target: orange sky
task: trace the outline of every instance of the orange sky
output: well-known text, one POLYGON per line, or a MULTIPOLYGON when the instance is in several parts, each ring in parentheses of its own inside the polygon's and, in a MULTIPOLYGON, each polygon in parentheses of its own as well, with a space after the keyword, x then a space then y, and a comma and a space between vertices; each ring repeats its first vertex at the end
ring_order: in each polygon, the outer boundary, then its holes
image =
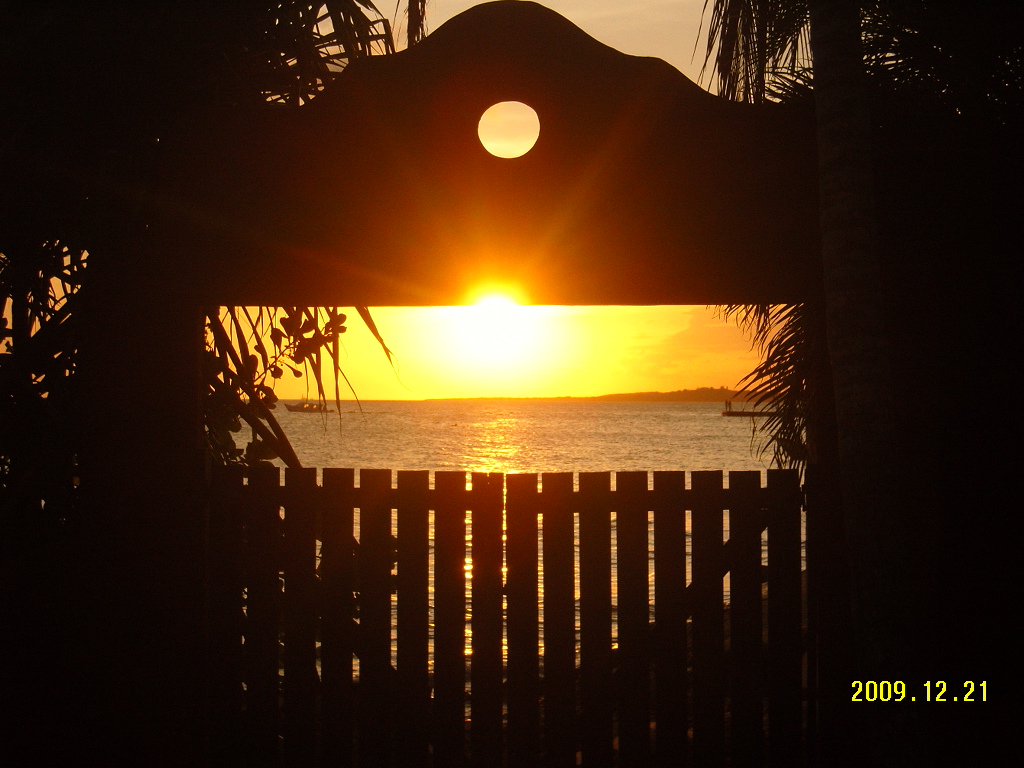
MULTIPOLYGON (((349 312, 348 331, 344 336, 343 369, 361 399, 413 399, 491 396, 586 396, 635 391, 668 391, 706 386, 734 386, 758 361, 737 327, 714 317, 713 311, 702 306, 604 307, 522 306, 499 302, 461 307, 413 308, 373 308, 372 314, 383 337, 396 356, 396 376, 379 347, 354 311, 349 312)), ((307 379, 286 374, 277 384, 277 394, 284 399, 304 397, 307 379)))

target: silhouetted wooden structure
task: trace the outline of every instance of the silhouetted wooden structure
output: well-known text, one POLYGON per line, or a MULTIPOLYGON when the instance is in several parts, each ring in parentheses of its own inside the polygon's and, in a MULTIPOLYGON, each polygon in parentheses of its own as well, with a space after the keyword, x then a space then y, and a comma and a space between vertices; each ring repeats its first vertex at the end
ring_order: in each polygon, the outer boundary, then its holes
MULTIPOLYGON (((103 199, 91 200, 89 296, 79 343, 82 527, 44 566, 17 569, 5 590, 4 756, 22 764, 220 765, 238 728, 238 634, 220 622, 238 615, 236 558, 249 557, 247 659, 261 675, 246 679, 247 726, 269 756, 279 734, 297 750, 312 745, 316 591, 351 582, 346 558, 314 578, 315 520, 267 492, 264 528, 253 527, 240 550, 239 520, 209 514, 200 389, 203 305, 424 305, 460 303, 478 282, 518 283, 535 303, 614 304, 786 302, 813 300, 821 291, 813 119, 809 111, 731 104, 709 95, 662 61, 625 56, 589 38, 566 20, 532 2, 498 2, 472 8, 405 53, 357 61, 306 108, 271 112, 197 107, 191 121, 171 128, 152 154, 164 164, 158 175, 42 144, 41 157, 0 157, 31 187, 79 194, 79 179, 96 179, 103 199), (541 136, 532 152, 515 161, 490 157, 476 141, 476 120, 489 105, 502 100, 524 100, 540 114, 541 136), (273 644, 280 593, 277 556, 286 568, 284 709, 277 708, 273 644), (279 543, 272 526, 294 529, 279 543)), ((968 136, 898 103, 881 103, 876 132, 879 241, 888 295, 897 387, 918 404, 898 413, 906 554, 920 578, 907 588, 907 621, 922 640, 892 677, 986 676, 1012 656, 1012 636, 999 626, 1016 553, 1006 506, 1021 459, 1015 419, 984 419, 960 401, 990 400, 992 384, 1015 380, 1021 338, 1015 273, 1019 259, 1020 143, 984 130, 968 136)), ((442 659, 434 714, 452 723, 463 714, 459 612, 462 509, 434 502, 440 575, 435 651, 442 659)), ((482 522, 492 547, 474 556, 481 573, 479 684, 472 753, 493 755, 501 702, 497 697, 498 493, 488 485, 482 522)), ((508 743, 534 755, 533 676, 515 637, 534 622, 517 590, 532 590, 529 520, 510 516, 507 553, 525 552, 526 578, 509 573, 508 743)), ((545 573, 545 619, 555 624, 548 643, 545 734, 573 732, 575 683, 568 640, 573 611, 566 558, 545 573)), ((370 525, 361 532, 365 607, 358 620, 370 637, 383 637, 390 584, 387 515, 363 498, 370 525)), ((407 647, 399 638, 396 680, 380 644, 367 647, 359 678, 372 711, 389 685, 401 683, 411 707, 424 703, 427 665, 421 640, 407 647)), ((581 582, 598 601, 580 610, 586 627, 607 625, 607 516, 581 516, 581 582)), ((344 613, 320 617, 324 658, 319 701, 321 722, 350 718, 344 668, 344 613)), ((426 494, 414 491, 407 522, 420 530, 400 546, 399 591, 420 596, 399 604, 401 625, 422 626, 426 494)), ((808 712, 830 712, 817 741, 842 760, 849 710, 846 668, 819 666, 829 683, 808 688, 808 712)), ((609 648, 581 635, 579 691, 582 723, 609 723, 609 648)), ((168 62, 131 56, 162 44, 158 36, 118 53, 124 78, 102 92, 114 104, 121 92, 146 93, 168 62)), ((810 580, 808 625, 826 616, 833 640, 842 628, 835 599, 810 580)), ((620 593, 620 643, 642 645, 637 592, 620 593)), ((4 224, 17 231, 37 197, 4 187, 4 224)), ((720 750, 717 726, 693 710, 694 749, 720 750)), ((737 601, 756 599, 756 574, 733 572, 734 610, 755 617, 737 601)), ((620 751, 641 750, 643 718, 619 720, 620 751)), ((756 701, 734 699, 729 728, 754 731, 756 701)), ((993 720, 990 709, 942 713, 950 731, 993 720)), ((692 606, 693 626, 718 632, 718 599, 692 606)), ((389 720, 366 723, 358 748, 379 754, 389 720)), ((689 682, 717 702, 724 679, 701 668, 689 682)), ((842 556, 821 550, 809 559, 841 582, 842 556)), ((546 532, 564 553, 572 534, 567 512, 546 532)), ((693 652, 718 663, 718 637, 695 634, 693 652)), ((326 728, 319 736, 324 755, 344 751, 345 732, 326 728)), ((621 567, 637 558, 637 529, 625 524, 621 567)), ((833 537, 839 533, 836 517, 808 515, 807 524, 833 537)), ((654 746, 682 750, 683 733, 662 728, 654 746)), ((460 755, 461 736, 452 726, 436 754, 460 755)), ((578 499, 593 494, 601 510, 611 497, 582 481, 578 499)), ((138 10, 116 3, 95 12, 100 20, 138 10)), ((55 66, 47 45, 40 44, 28 63, 55 66)), ((67 61, 97 54, 85 44, 64 49, 67 61)), ((314 503, 330 493, 300 473, 314 503)), ((579 738, 608 753, 598 727, 579 738)), ((325 522, 347 532, 344 504, 325 522)), ((509 479, 509 504, 525 491, 509 479)), ((18 98, 46 100, 43 86, 18 98)), ((827 482, 812 489, 829 506, 827 482)), ((393 493, 370 473, 383 500, 393 493)), ((734 663, 753 649, 730 647, 734 663)), ((178 12, 166 2, 153 14, 178 12)))
MULTIPOLYGON (((205 646, 207 573, 223 567, 206 538, 209 525, 199 389, 203 307, 222 305, 440 305, 466 302, 468 289, 489 282, 519 285, 533 303, 628 304, 797 301, 819 287, 813 120, 810 111, 748 108, 712 97, 660 60, 627 56, 596 42, 560 16, 532 2, 500 2, 481 5, 452 20, 408 52, 356 61, 312 102, 299 110, 202 109, 162 139, 160 185, 146 196, 151 225, 125 239, 108 238, 93 277, 88 332, 82 337, 80 378, 84 399, 82 471, 90 507, 97 510, 90 581, 103 585, 104 604, 89 642, 102 649, 95 676, 110 711, 135 701, 131 719, 105 718, 103 727, 82 726, 99 757, 143 751, 177 765, 201 760, 209 732, 203 705, 210 680, 220 674, 221 653, 205 646), (539 113, 542 135, 530 153, 513 161, 490 156, 476 138, 477 120, 490 105, 503 100, 524 100, 539 113), (128 613, 137 629, 127 636, 115 618, 128 613), (138 661, 126 675, 113 672, 128 656, 138 661), (144 586, 136 582, 141 572, 154 575, 144 586)), ((369 680, 384 666, 369 661, 369 680)))
POLYGON ((804 601, 802 595, 802 496, 795 471, 769 470, 764 488, 759 472, 719 472, 690 472, 653 472, 617 473, 582 473, 546 473, 511 475, 476 473, 438 472, 402 471, 367 470, 325 469, 286 470, 268 466, 255 469, 245 483, 241 467, 219 468, 212 478, 211 545, 218 554, 211 584, 212 651, 219 663, 211 694, 217 765, 576 766, 647 765, 797 765, 806 758, 804 601))
POLYGON ((486 283, 517 285, 534 304, 665 304, 796 301, 821 291, 813 111, 809 108, 741 105, 711 95, 660 59, 627 56, 594 40, 564 18, 532 2, 494 2, 477 6, 450 20, 414 47, 393 55, 355 60, 336 81, 304 109, 206 115, 168 139, 167 192, 175 204, 154 246, 170 282, 202 303, 281 305, 448 305, 466 303, 468 293, 486 283), (510 100, 525 102, 538 112, 541 133, 531 152, 513 160, 490 155, 477 137, 478 119, 492 104, 510 100), (210 253, 200 272, 180 270, 182 253, 210 253))

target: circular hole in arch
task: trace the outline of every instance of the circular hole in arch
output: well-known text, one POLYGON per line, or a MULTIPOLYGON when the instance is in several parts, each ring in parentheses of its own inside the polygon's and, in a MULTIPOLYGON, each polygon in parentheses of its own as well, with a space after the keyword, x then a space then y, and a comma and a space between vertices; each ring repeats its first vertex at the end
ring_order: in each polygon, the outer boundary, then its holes
POLYGON ((540 131, 540 122, 536 111, 526 104, 516 101, 504 101, 493 105, 484 112, 479 121, 478 128, 478 136, 485 149, 494 156, 505 158, 515 158, 524 155, 532 149, 538 139, 540 131))

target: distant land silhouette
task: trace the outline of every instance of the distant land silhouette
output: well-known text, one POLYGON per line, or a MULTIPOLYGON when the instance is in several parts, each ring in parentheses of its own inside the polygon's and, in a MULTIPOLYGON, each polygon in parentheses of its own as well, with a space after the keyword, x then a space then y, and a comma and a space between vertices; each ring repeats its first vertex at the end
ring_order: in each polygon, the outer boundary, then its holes
POLYGON ((723 402, 727 400, 743 400, 742 396, 737 391, 724 387, 715 388, 709 387, 679 390, 669 392, 647 392, 623 393, 584 397, 567 396, 555 397, 484 397, 462 398, 428 398, 427 401, 483 400, 511 400, 556 401, 570 400, 589 401, 652 402, 723 402))

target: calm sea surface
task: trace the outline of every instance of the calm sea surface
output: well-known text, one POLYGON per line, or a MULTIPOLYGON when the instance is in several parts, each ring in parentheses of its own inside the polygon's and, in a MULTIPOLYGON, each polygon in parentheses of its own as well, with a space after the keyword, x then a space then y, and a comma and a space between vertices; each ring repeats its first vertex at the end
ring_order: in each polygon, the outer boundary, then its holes
POLYGON ((340 431, 337 415, 292 413, 281 407, 275 412, 304 466, 331 467, 450 470, 513 473, 650 470, 763 470, 768 466, 751 451, 751 419, 721 417, 723 404, 684 402, 653 403, 573 400, 452 400, 444 401, 364 401, 361 413, 353 403, 342 403, 340 431))

